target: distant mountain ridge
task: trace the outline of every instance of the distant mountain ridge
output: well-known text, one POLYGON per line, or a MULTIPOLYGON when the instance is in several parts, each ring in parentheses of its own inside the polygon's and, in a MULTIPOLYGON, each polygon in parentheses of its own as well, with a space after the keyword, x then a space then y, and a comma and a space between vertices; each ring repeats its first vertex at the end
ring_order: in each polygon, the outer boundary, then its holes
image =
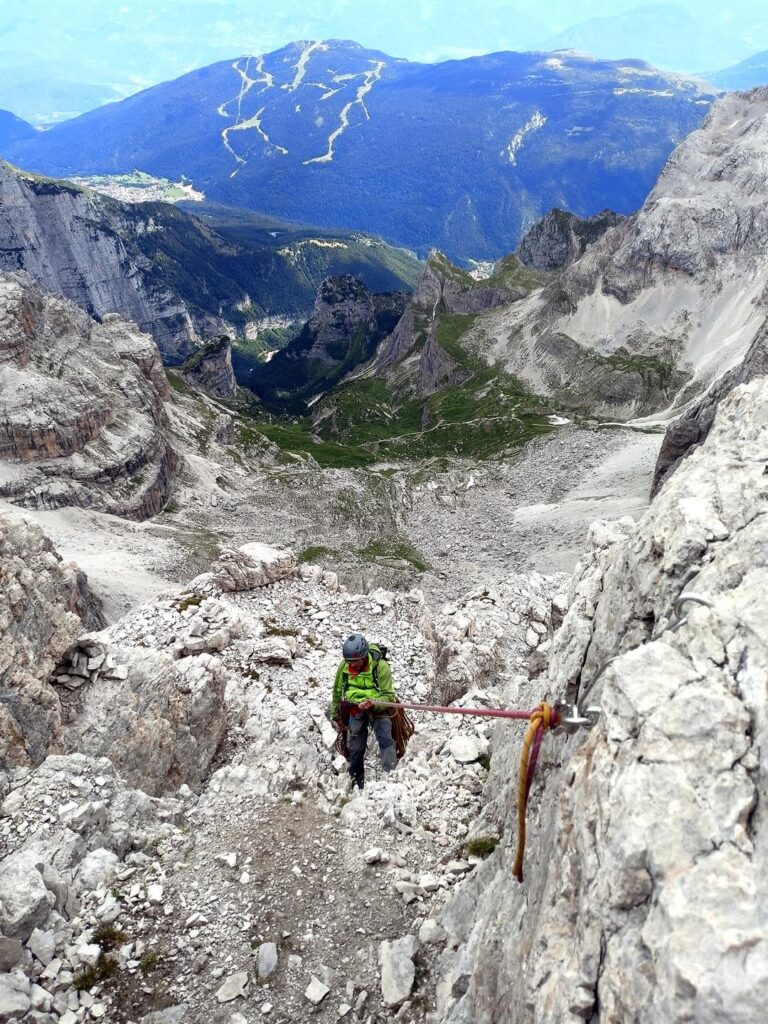
POLYGON ((0 147, 4 147, 8 144, 34 135, 35 131, 34 127, 8 110, 0 110, 0 147))
POLYGON ((454 259, 496 259, 512 249, 530 224, 556 205, 584 217, 608 207, 627 214, 641 205, 671 149, 701 122, 714 94, 700 84, 653 68, 638 60, 604 61, 573 53, 501 53, 432 65, 411 63, 343 41, 296 43, 270 54, 217 63, 57 126, 38 137, 11 146, 9 157, 27 167, 52 175, 115 173, 138 168, 177 181, 183 173, 213 201, 260 210, 284 218, 371 232, 423 254, 435 245, 454 259))
POLYGON ((730 91, 739 90, 745 90, 764 85, 768 85, 768 50, 764 50, 732 66, 706 75, 707 81, 719 88, 730 91))

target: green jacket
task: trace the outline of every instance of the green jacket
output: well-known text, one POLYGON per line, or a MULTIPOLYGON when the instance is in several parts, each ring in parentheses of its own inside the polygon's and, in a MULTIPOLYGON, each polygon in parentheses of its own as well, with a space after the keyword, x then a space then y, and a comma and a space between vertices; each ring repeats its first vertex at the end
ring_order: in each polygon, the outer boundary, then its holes
POLYGON ((343 694, 344 677, 349 671, 347 661, 343 660, 338 666, 334 684, 332 700, 332 716, 335 720, 339 714, 342 695, 349 703, 358 704, 366 700, 378 700, 395 703, 397 699, 393 685, 390 667, 386 660, 379 658, 377 668, 378 690, 374 684, 373 671, 373 658, 369 653, 367 666, 354 677, 348 676, 346 693, 343 694))

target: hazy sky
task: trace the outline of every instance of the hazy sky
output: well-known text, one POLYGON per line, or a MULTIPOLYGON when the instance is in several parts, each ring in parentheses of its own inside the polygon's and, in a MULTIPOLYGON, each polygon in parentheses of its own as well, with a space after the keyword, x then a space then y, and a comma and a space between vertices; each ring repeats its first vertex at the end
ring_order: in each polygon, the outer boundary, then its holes
POLYGON ((617 24, 615 16, 638 8, 637 0, 550 0, 546 4, 522 0, 387 0, 272 0, 63 0, 0 0, 0 107, 17 107, 37 92, 41 109, 57 95, 75 96, 80 88, 83 104, 96 86, 120 96, 215 61, 274 49, 296 39, 348 38, 395 56, 431 61, 508 49, 546 49, 564 45, 604 52, 598 56, 636 56, 675 70, 706 71, 726 66, 768 47, 768 3, 764 0, 742 0, 730 4, 717 0, 680 0, 674 5, 645 5, 642 18, 617 24), (580 28, 582 22, 610 16, 614 21, 580 28), (577 25, 569 36, 560 35, 577 25))

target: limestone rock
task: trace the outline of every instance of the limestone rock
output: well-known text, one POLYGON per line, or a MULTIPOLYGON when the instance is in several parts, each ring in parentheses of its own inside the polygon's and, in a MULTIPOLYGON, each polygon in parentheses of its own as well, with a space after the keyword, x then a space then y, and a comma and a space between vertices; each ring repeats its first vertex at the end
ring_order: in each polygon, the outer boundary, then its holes
POLYGON ((108 756, 128 782, 154 795, 174 790, 183 782, 194 788, 199 786, 226 731, 226 715, 224 705, 225 672, 217 659, 207 653, 174 661, 170 656, 142 648, 125 648, 121 653, 128 667, 127 680, 104 678, 82 689, 78 714, 63 730, 62 743, 68 750, 77 750, 93 757, 108 756))
POLYGON ((657 460, 651 492, 653 497, 685 455, 704 442, 713 424, 719 402, 737 385, 751 380, 756 376, 768 374, 768 319, 760 329, 741 363, 717 379, 699 401, 685 411, 681 417, 668 427, 657 460))
POLYGON ((22 956, 23 946, 20 940, 6 937, 7 936, 0 936, 0 973, 10 972, 19 962, 22 956))
POLYGON ((688 134, 668 159, 653 189, 638 212, 604 233, 547 286, 508 308, 486 315, 477 347, 490 363, 502 361, 507 370, 522 377, 539 394, 546 392, 566 404, 577 394, 579 407, 589 406, 598 414, 627 419, 688 402, 708 389, 710 382, 741 362, 764 321, 759 308, 768 280, 763 254, 768 233, 768 176, 762 156, 767 136, 768 87, 741 94, 733 93, 716 101, 702 127, 688 134), (690 193, 693 179, 699 182, 695 197, 690 193))
POLYGON ((306 999, 315 1005, 319 1005, 330 992, 330 988, 322 982, 317 977, 313 976, 304 993, 306 999))
POLYGON ((39 528, 15 513, 0 512, 0 686, 7 696, 0 706, 0 769, 14 764, 38 764, 60 735, 60 707, 56 692, 46 682, 55 664, 83 628, 102 624, 100 603, 90 592, 84 575, 72 564, 63 564, 52 545, 39 528))
POLYGON ((14 974, 4 975, 0 974, 0 1022, 7 1022, 23 1018, 32 1005, 29 995, 29 982, 22 976, 14 974))
POLYGON ((56 950, 56 944, 53 932, 47 931, 42 931, 38 928, 34 929, 27 942, 27 946, 32 953, 46 968, 54 958, 56 950))
POLYGON ((306 397, 327 389, 354 365, 349 362, 351 354, 358 353, 357 361, 362 362, 373 356, 379 343, 390 333, 403 311, 408 296, 397 292, 374 294, 358 278, 347 274, 324 278, 318 289, 312 315, 298 336, 284 349, 278 352, 259 371, 257 386, 261 395, 273 394, 288 382, 296 394, 306 397), (322 375, 318 376, 317 368, 322 366, 322 375))
POLYGON ((225 1003, 230 1002, 240 997, 244 997, 248 984, 248 973, 244 971, 230 976, 216 992, 216 998, 219 1003, 225 1003))
POLYGON ((232 352, 230 339, 224 335, 214 341, 207 343, 190 356, 182 366, 180 371, 191 385, 209 394, 218 397, 231 398, 236 394, 237 386, 232 365, 232 352))
POLYGON ((398 1007, 409 997, 415 978, 415 967, 413 960, 418 944, 417 940, 412 934, 403 938, 382 942, 379 951, 382 996, 385 1006, 398 1007))
POLYGON ((258 951, 258 973, 260 978, 266 978, 273 974, 277 967, 278 961, 277 947, 275 943, 270 942, 260 944, 258 951))
POLYGON ((584 218, 560 209, 553 209, 529 228, 516 250, 516 255, 523 264, 534 269, 550 271, 560 269, 572 263, 582 255, 588 245, 596 241, 604 232, 622 222, 624 217, 609 210, 584 218))
POLYGON ((524 887, 509 883, 515 835, 518 740, 500 732, 492 761, 494 809, 510 840, 458 890, 439 919, 449 938, 438 981, 438 1019, 448 1024, 489 1024, 499 1020, 533 1021, 536 1006, 552 1020, 599 1017, 619 1021, 639 1014, 650 1024, 686 1019, 760 1021, 768 998, 768 937, 760 910, 766 900, 766 818, 753 812, 766 785, 768 647, 764 627, 768 574, 765 514, 768 509, 768 476, 764 473, 768 380, 764 376, 737 388, 722 402, 706 442, 681 463, 638 524, 596 525, 591 537, 596 544, 577 569, 564 622, 553 643, 548 679, 528 683, 527 701, 584 690, 605 658, 618 654, 589 697, 604 709, 591 733, 543 740, 553 764, 533 781, 539 795, 529 807, 524 887), (683 590, 706 597, 712 607, 685 605, 686 621, 674 631, 676 599, 683 590), (493 957, 503 943, 505 958, 493 957))
POLYGON ((461 734, 458 734, 451 739, 449 746, 451 756, 459 763, 467 764, 477 760, 481 752, 479 742, 473 737, 461 734))
POLYGON ((98 324, 71 303, 43 295, 23 273, 0 276, 0 334, 8 340, 0 350, 0 388, 5 398, 0 424, 0 494, 15 504, 39 509, 75 504, 141 520, 159 512, 167 501, 177 460, 160 427, 163 404, 169 390, 159 353, 152 339, 113 316, 98 324))
POLYGON ((101 848, 90 852, 83 860, 78 871, 78 883, 80 887, 89 890, 95 889, 111 880, 118 868, 119 860, 117 856, 113 851, 101 848))
POLYGON ((191 590, 203 593, 229 593, 245 591, 268 585, 295 573, 297 562, 294 553, 289 549, 280 549, 261 543, 248 543, 237 549, 224 549, 210 572, 197 577, 190 584, 191 590))
POLYGON ((33 854, 21 851, 5 858, 0 864, 0 925, 4 935, 26 941, 36 929, 43 925, 55 901, 54 894, 49 891, 37 866, 37 860, 33 854))
POLYGON ((185 1019, 188 1009, 188 1004, 180 1004, 163 1010, 154 1011, 142 1017, 141 1024, 180 1024, 185 1019))

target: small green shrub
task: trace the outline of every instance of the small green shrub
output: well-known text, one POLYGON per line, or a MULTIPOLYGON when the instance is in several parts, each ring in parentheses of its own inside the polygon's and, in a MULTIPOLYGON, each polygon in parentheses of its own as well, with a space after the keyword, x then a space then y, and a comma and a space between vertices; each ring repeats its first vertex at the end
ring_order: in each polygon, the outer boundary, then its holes
POLYGON ((158 948, 151 948, 146 950, 143 956, 139 962, 139 968, 143 976, 145 976, 152 972, 164 959, 165 955, 164 951, 158 948))
POLYGON ((465 848, 467 855, 482 857, 484 858, 493 853, 499 842, 499 838, 494 836, 484 836, 470 840, 466 843, 465 848))
POLYGON ((127 937, 126 933, 117 928, 115 924, 101 924, 94 933, 93 941, 102 947, 102 950, 106 952, 112 949, 126 941, 127 937))
POLYGON ((95 965, 84 969, 73 979, 73 984, 77 991, 89 990, 96 984, 107 980, 116 975, 119 969, 118 961, 114 958, 102 954, 95 965))
POLYGON ((302 550, 297 559, 298 564, 311 563, 327 555, 336 554, 335 550, 324 545, 310 545, 302 550))

